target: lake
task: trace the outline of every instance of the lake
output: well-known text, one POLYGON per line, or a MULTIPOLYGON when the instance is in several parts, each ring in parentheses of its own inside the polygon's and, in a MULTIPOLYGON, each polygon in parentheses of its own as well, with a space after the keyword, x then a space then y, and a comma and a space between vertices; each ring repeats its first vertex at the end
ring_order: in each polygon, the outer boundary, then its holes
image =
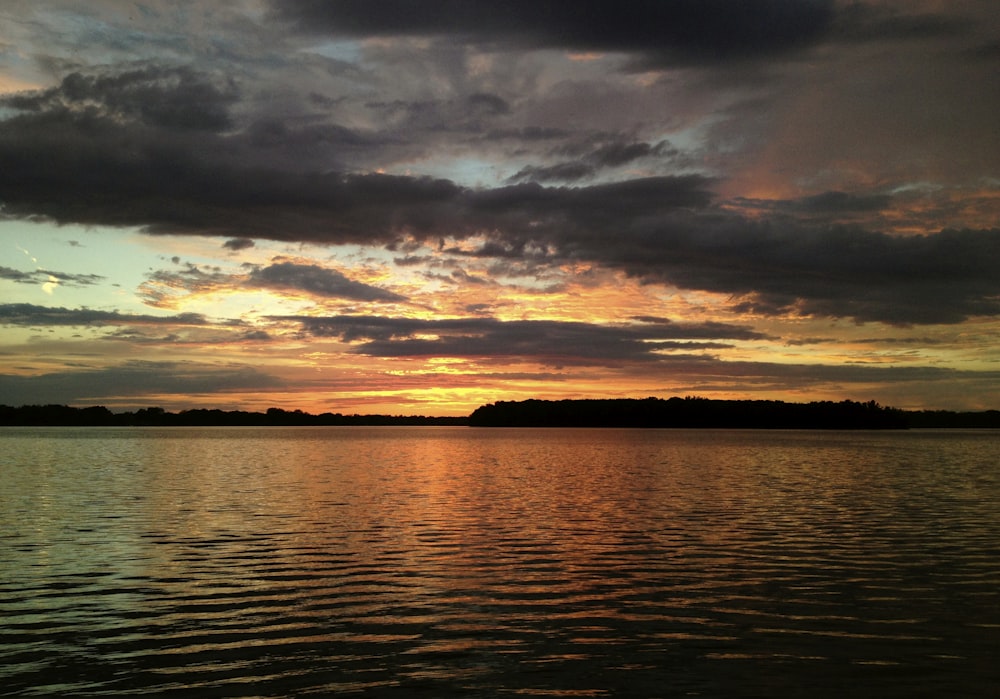
POLYGON ((498 429, 457 427, 340 428, 0 428, 0 696, 288 697, 337 695, 407 697, 996 697, 1000 667, 1000 431, 817 432, 805 431, 498 429))

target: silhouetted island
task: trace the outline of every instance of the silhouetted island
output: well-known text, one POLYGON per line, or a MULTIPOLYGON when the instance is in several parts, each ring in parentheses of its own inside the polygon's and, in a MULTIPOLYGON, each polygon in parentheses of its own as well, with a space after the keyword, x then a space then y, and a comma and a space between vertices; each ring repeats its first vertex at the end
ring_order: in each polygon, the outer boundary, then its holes
POLYGON ((270 408, 265 412, 227 411, 216 409, 195 409, 172 413, 158 407, 116 413, 102 406, 79 408, 62 405, 0 406, 0 425, 13 426, 382 426, 430 425, 502 427, 626 427, 649 428, 856 429, 955 428, 1000 428, 1000 411, 964 412, 943 411, 906 411, 869 402, 856 401, 796 403, 762 400, 714 400, 696 397, 660 399, 651 397, 644 399, 529 400, 514 402, 502 401, 481 406, 467 417, 442 417, 324 413, 316 415, 297 410, 270 408))

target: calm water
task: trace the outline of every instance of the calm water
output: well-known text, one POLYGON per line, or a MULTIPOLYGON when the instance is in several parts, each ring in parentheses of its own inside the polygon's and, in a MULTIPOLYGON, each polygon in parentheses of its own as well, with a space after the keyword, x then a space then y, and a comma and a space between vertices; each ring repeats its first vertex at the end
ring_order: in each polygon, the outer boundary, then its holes
POLYGON ((998 696, 1000 667, 1000 432, 839 433, 653 430, 516 430, 430 427, 426 428, 122 429, 0 428, 0 696, 266 697, 353 694, 372 696, 899 697, 998 696))

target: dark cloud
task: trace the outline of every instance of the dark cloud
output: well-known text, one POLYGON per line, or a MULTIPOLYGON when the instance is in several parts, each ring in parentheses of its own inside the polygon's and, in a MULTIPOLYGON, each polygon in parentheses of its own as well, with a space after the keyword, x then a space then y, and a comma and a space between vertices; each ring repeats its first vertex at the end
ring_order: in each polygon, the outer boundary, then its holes
POLYGON ((291 166, 317 162, 340 167, 345 163, 364 158, 365 154, 378 153, 382 148, 405 145, 405 139, 395 135, 392 131, 379 133, 353 129, 334 123, 309 123, 318 116, 301 123, 305 117, 283 117, 270 116, 258 118, 251 122, 241 134, 232 141, 244 148, 244 154, 253 152, 259 157, 279 163, 286 162, 291 166))
POLYGON ((510 182, 532 181, 537 182, 550 182, 554 181, 565 182, 573 182, 593 176, 596 172, 596 168, 590 164, 578 161, 572 161, 546 166, 526 166, 509 178, 510 182))
POLYGON ((201 118, 206 109, 220 110, 230 102, 229 94, 213 99, 191 85, 211 86, 211 79, 189 69, 152 68, 119 74, 71 75, 55 88, 0 97, 0 105, 12 114, 0 128, 0 203, 6 216, 47 217, 59 222, 144 227, 152 231, 207 234, 238 238, 266 230, 260 237, 298 240, 303 230, 322 231, 359 242, 385 239, 396 225, 416 227, 430 215, 411 210, 409 217, 398 217, 391 202, 410 208, 431 208, 437 199, 453 195, 460 189, 443 181, 338 172, 338 152, 379 148, 379 139, 362 137, 337 124, 287 124, 281 119, 253 120, 246 129, 215 133, 231 122, 201 118), (322 164, 322 169, 309 170, 311 163, 322 164))
POLYGON ((993 40, 978 45, 968 50, 965 54, 974 59, 985 61, 995 61, 1000 60, 1000 40, 993 40))
MULTIPOLYGON (((733 308, 765 314, 796 313, 895 323, 954 323, 970 316, 1000 314, 1000 233, 996 230, 949 230, 921 237, 895 237, 854 226, 828 226, 838 215, 880 212, 894 203, 886 194, 834 191, 770 204, 769 216, 756 218, 722 209, 711 193, 716 181, 701 175, 662 176, 575 187, 552 187, 529 181, 485 190, 427 177, 294 169, 248 132, 217 133, 232 122, 215 118, 230 106, 231 88, 191 69, 148 68, 138 71, 67 78, 57 88, 5 97, 0 103, 15 112, 0 127, 0 202, 7 217, 46 217, 61 223, 143 227, 148 232, 219 236, 233 241, 253 238, 324 244, 377 244, 397 248, 405 241, 485 239, 475 256, 539 263, 585 262, 623 271, 645 281, 733 296, 733 308)), ((578 170, 561 172, 563 180, 644 157, 669 155, 666 142, 644 142, 612 131, 564 144, 578 170)), ((353 282, 318 267, 272 266, 251 274, 254 282, 361 300, 403 300, 389 292, 353 282)), ((495 93, 478 91, 470 98, 488 117, 510 106, 495 93)), ((523 173, 526 178, 551 179, 559 163, 523 173)), ((67 283, 94 283, 97 277, 65 275, 67 283)), ((26 282, 22 272, 3 270, 5 278, 26 282)), ((226 280, 203 275, 205 285, 226 280)))
POLYGON ((666 139, 655 143, 636 140, 632 135, 626 133, 599 131, 584 134, 568 139, 551 149, 551 155, 558 157, 570 157, 588 162, 600 167, 613 167, 620 166, 641 158, 667 153, 672 155, 678 153, 666 139))
POLYGON ((553 150, 553 154, 569 154, 577 156, 577 159, 543 166, 526 166, 509 178, 509 182, 533 181, 538 182, 572 182, 592 177, 604 169, 620 167, 641 159, 665 155, 676 157, 680 154, 665 141, 654 144, 619 138, 606 139, 600 136, 597 143, 589 143, 587 147, 581 148, 579 143, 564 144, 553 150))
POLYGON ((47 307, 24 303, 16 304, 0 304, 0 325, 28 326, 33 327, 58 326, 103 326, 126 325, 177 325, 200 326, 209 324, 205 317, 196 313, 185 313, 168 316, 157 316, 85 309, 71 309, 60 307, 47 307))
POLYGON ((505 141, 509 140, 529 142, 548 141, 566 138, 570 136, 572 132, 564 128, 535 126, 519 128, 491 129, 481 136, 484 141, 505 141))
POLYGON ((379 357, 467 357, 479 360, 531 361, 555 367, 608 367, 627 375, 649 376, 650 365, 655 365, 667 392, 691 393, 740 390, 745 392, 803 390, 850 386, 895 385, 898 396, 909 397, 931 385, 981 387, 1000 385, 1000 371, 965 371, 925 365, 885 366, 861 363, 831 364, 737 361, 727 361, 703 350, 724 349, 727 341, 764 339, 762 335, 744 327, 719 323, 680 324, 653 317, 639 317, 640 324, 625 326, 600 326, 584 323, 549 321, 501 321, 489 318, 426 320, 406 318, 351 316, 314 317, 294 316, 274 319, 299 323, 305 332, 317 337, 332 337, 356 344, 354 353, 379 357))
POLYGON ((531 229, 592 214, 601 223, 688 206, 704 206, 711 200, 707 179, 695 176, 653 178, 584 189, 546 189, 526 184, 492 190, 474 190, 443 179, 373 174, 291 171, 270 166, 246 139, 180 132, 112 118, 101 111, 55 109, 23 112, 5 121, 0 132, 0 200, 8 216, 46 216, 58 222, 145 227, 149 232, 182 233, 241 238, 251 237, 325 243, 388 243, 401 237, 445 236, 457 238, 492 230, 519 235, 531 229))
POLYGON ((474 318, 430 320, 373 316, 343 316, 321 317, 290 316, 275 319, 299 322, 305 332, 317 337, 336 337, 346 342, 358 343, 353 351, 363 355, 389 357, 412 356, 454 356, 531 359, 552 364, 601 365, 630 361, 655 361, 660 357, 656 350, 677 349, 695 350, 724 347, 718 343, 697 340, 734 340, 761 339, 762 335, 744 327, 720 323, 672 323, 667 321, 623 326, 606 326, 576 322, 542 321, 501 321, 490 318, 474 318), (432 334, 436 339, 425 339, 432 334))
POLYGON ((867 212, 880 211, 888 207, 893 199, 890 195, 874 194, 856 195, 838 191, 829 191, 792 201, 779 202, 792 210, 823 213, 830 212, 867 212))
POLYGON ((859 194, 833 190, 794 199, 765 199, 736 197, 726 202, 726 207, 731 210, 740 210, 757 216, 764 214, 778 218, 790 218, 805 222, 833 224, 860 221, 872 222, 874 214, 891 211, 894 205, 900 203, 894 195, 879 193, 869 193, 859 194))
POLYGON ((834 364, 804 364, 738 361, 725 361, 710 357, 667 356, 663 360, 679 381, 674 390, 678 392, 698 393, 702 391, 732 391, 735 383, 742 391, 753 392, 759 390, 773 391, 804 390, 834 386, 842 389, 846 385, 857 384, 861 387, 879 385, 902 395, 919 393, 930 385, 975 387, 980 390, 985 386, 1000 386, 1000 371, 966 371, 927 365, 892 366, 858 363, 834 364))
POLYGON ((853 2, 844 4, 838 10, 831 35, 837 39, 851 41, 921 40, 955 36, 968 33, 973 27, 968 19, 952 15, 924 12, 915 7, 904 4, 894 7, 887 3, 873 3, 853 2))
POLYGON ((40 404, 96 404, 151 395, 171 395, 183 400, 198 394, 273 390, 284 386, 281 380, 250 366, 221 366, 188 362, 158 362, 134 361, 117 366, 101 369, 76 369, 33 376, 11 375, 0 375, 0 390, 4 403, 11 405, 40 404))
POLYGON ((582 234, 607 235, 638 220, 666 215, 681 210, 705 208, 711 203, 712 195, 708 188, 712 180, 698 175, 652 177, 581 187, 543 187, 534 183, 521 184, 489 190, 467 191, 461 204, 474 230, 498 230, 502 237, 529 236, 530 232, 537 231, 537 238, 558 238, 562 233, 571 236, 582 234))
POLYGON ((450 205, 464 193, 460 187, 442 180, 380 175, 296 173, 245 163, 246 155, 233 140, 191 137, 120 122, 93 113, 61 111, 25 114, 8 119, 0 130, 0 200, 7 216, 44 216, 61 223, 146 227, 148 231, 223 236, 337 242, 387 242, 405 230, 420 235, 428 232, 440 221, 439 208, 450 205))
POLYGON ((511 110, 510 105, 503 99, 497 95, 486 93, 475 93, 465 98, 469 107, 475 110, 482 110, 489 113, 496 114, 508 114, 511 110))
POLYGON ((406 255, 408 256, 394 258, 393 261, 397 266, 406 267, 413 267, 430 263, 431 263, 437 258, 427 255, 406 255))
POLYGON ((70 286, 90 286, 98 283, 107 278, 103 276, 95 274, 79 273, 68 273, 53 271, 44 269, 40 269, 35 273, 40 277, 44 275, 47 281, 57 281, 62 284, 70 286))
POLYGON ((366 301, 378 301, 389 302, 406 301, 405 297, 383 289, 349 279, 340 272, 315 265, 298 264, 289 262, 282 262, 252 270, 247 285, 269 288, 302 291, 319 296, 366 301))
POLYGON ((237 100, 237 91, 232 82, 217 86, 204 74, 187 67, 150 66, 141 69, 103 75, 91 75, 75 72, 64 77, 59 86, 39 92, 16 94, 5 98, 4 103, 11 108, 27 112, 84 111, 118 119, 135 120, 150 126, 169 129, 221 131, 233 125, 228 113, 229 106, 237 100))
POLYGON ((255 243, 253 240, 246 238, 234 238, 224 242, 222 246, 223 248, 235 251, 243 250, 255 247, 255 243))
POLYGON ((928 236, 892 236, 848 226, 807 226, 785 222, 761 221, 697 212, 673 214, 646 222, 637 221, 619 231, 613 242, 594 235, 580 235, 549 241, 561 254, 600 262, 640 278, 746 298, 733 309, 769 314, 797 313, 899 324, 959 322, 970 316, 1000 314, 1000 278, 994 273, 1000 263, 1000 230, 948 230, 928 236))
POLYGON ((461 269, 456 269, 451 272, 449 280, 464 285, 491 286, 498 284, 491 278, 472 275, 461 269))
POLYGON ((38 283, 37 272, 26 272, 6 267, 0 267, 0 279, 3 279, 19 283, 38 283))
POLYGON ((263 267, 245 264, 249 272, 242 274, 232 274, 215 267, 203 268, 190 263, 185 264, 180 271, 158 270, 147 274, 148 281, 139 291, 150 305, 169 306, 174 294, 181 292, 208 293, 222 289, 229 289, 241 286, 252 288, 263 288, 303 292, 323 297, 366 301, 399 302, 407 298, 384 289, 352 280, 340 272, 315 265, 282 261, 263 267))
POLYGON ((93 274, 74 274, 42 269, 38 269, 30 272, 21 271, 6 267, 0 266, 0 278, 19 283, 34 284, 46 284, 54 281, 67 286, 88 286, 96 284, 104 280, 104 276, 93 274))
POLYGON ((208 266, 204 268, 192 263, 182 263, 178 257, 174 257, 171 262, 181 266, 181 270, 155 270, 146 275, 148 281, 140 286, 138 293, 147 305, 158 307, 170 307, 176 295, 182 292, 210 293, 219 289, 228 287, 234 282, 234 277, 218 268, 208 266))
POLYGON ((834 3, 829 0, 746 0, 736 3, 725 0, 638 0, 626 3, 615 0, 510 0, 501 3, 488 0, 430 0, 416 4, 403 0, 391 0, 375 4, 362 0, 283 0, 272 4, 277 17, 292 21, 303 32, 359 37, 382 36, 446 36, 453 40, 517 47, 627 52, 641 55, 645 62, 658 64, 704 62, 768 55, 815 42, 827 32, 834 18, 834 3))
MULTIPOLYGON (((377 123, 382 125, 382 131, 365 137, 365 141, 349 145, 367 145, 370 151, 379 146, 394 146, 405 152, 413 149, 414 140, 436 141, 435 136, 446 136, 445 141, 451 141, 457 138, 474 141, 482 139, 482 133, 498 132, 498 127, 512 111, 510 103, 498 94, 474 92, 468 95, 445 99, 432 99, 369 101, 364 105, 377 123)), ((518 133, 533 134, 533 130, 521 129, 509 133, 513 136, 518 133)))
POLYGON ((658 155, 663 152, 666 142, 661 142, 654 145, 643 142, 615 142, 606 144, 598 148, 589 156, 589 160, 601 166, 610 167, 616 167, 630 163, 641 158, 658 155))

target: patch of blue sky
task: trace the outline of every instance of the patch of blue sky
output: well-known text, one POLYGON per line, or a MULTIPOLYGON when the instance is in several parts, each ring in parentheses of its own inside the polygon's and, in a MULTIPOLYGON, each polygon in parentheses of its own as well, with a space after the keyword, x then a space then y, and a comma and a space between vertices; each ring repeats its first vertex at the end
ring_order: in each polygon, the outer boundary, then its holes
POLYGON ((147 255, 142 249, 128 243, 128 238, 135 232, 119 229, 94 229, 81 226, 63 226, 47 223, 8 220, 0 222, 0 266, 29 275, 22 281, 3 280, 3 300, 7 303, 33 303, 52 306, 104 308, 108 305, 108 288, 118 290, 112 297, 122 310, 140 307, 132 292, 144 279, 144 273, 155 261, 155 254, 147 255))
POLYGON ((362 58, 362 48, 360 42, 352 40, 329 40, 316 44, 312 44, 306 48, 306 52, 317 54, 338 61, 354 64, 360 63, 362 58))

